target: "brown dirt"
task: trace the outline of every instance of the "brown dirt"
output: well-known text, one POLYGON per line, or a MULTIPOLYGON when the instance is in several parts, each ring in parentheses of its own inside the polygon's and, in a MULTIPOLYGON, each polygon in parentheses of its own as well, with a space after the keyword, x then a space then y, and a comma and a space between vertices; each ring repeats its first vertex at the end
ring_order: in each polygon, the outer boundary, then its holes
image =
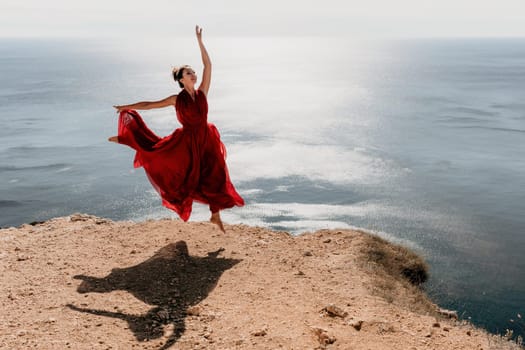
MULTIPOLYGON (((255 227, 226 225, 226 235, 209 223, 185 223, 169 219, 139 223, 111 221, 87 215, 75 214, 67 217, 53 219, 44 223, 0 230, 0 273, 2 277, 0 321, 0 349, 353 349, 503 349, 511 346, 467 324, 437 316, 436 308, 418 288, 407 282, 403 275, 381 267, 384 251, 400 251, 393 244, 382 242, 382 253, 377 253, 377 240, 364 232, 345 230, 325 230, 293 237, 288 234, 255 227)), ((414 265, 414 256, 409 254, 409 260, 395 256, 390 260, 414 265)))

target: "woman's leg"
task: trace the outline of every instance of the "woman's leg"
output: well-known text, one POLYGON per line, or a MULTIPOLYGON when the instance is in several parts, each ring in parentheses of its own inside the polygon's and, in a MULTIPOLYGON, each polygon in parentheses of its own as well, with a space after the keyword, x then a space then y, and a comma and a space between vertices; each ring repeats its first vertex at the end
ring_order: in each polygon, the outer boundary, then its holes
POLYGON ((211 214, 210 222, 216 224, 223 233, 225 233, 225 229, 224 228, 223 223, 220 216, 220 211, 213 212, 212 210, 212 216, 211 214))

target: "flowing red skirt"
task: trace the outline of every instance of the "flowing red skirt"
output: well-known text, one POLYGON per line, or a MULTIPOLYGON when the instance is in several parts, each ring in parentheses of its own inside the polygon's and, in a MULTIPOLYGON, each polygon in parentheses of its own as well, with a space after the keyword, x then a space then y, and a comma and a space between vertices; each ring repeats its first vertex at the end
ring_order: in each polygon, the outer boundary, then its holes
POLYGON ((191 215, 193 200, 209 205, 212 212, 216 212, 223 209, 244 205, 244 201, 231 183, 226 162, 226 150, 220 139, 220 135, 217 129, 213 124, 205 122, 197 125, 176 129, 171 135, 164 137, 159 137, 147 127, 140 115, 135 110, 125 110, 120 113, 118 127, 118 142, 126 145, 136 150, 134 168, 143 167, 151 183, 161 197, 164 206, 177 212, 182 220, 187 221, 191 215))

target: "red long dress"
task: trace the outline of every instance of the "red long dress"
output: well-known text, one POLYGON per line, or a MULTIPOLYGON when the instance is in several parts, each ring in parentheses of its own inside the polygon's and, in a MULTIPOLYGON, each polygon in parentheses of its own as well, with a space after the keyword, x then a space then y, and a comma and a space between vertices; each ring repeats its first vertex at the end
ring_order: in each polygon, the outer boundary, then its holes
POLYGON ((136 150, 134 162, 134 168, 143 167, 151 183, 161 197, 164 206, 177 212, 182 220, 187 221, 190 216, 194 200, 209 205, 212 212, 236 206, 243 206, 244 202, 231 183, 226 163, 226 149, 220 139, 220 135, 215 125, 207 122, 208 105, 205 93, 195 90, 195 101, 184 88, 177 97, 175 108, 178 119, 182 126, 166 137, 159 137, 147 127, 139 114, 134 110, 122 110, 119 116, 118 131, 118 142, 126 145, 136 150))

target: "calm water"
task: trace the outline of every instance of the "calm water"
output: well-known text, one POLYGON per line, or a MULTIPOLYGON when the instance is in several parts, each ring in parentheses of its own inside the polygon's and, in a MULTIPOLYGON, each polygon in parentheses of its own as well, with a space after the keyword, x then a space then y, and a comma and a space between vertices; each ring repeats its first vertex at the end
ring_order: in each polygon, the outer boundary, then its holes
MULTIPOLYGON (((209 38, 206 42, 214 63, 209 119, 217 125, 228 148, 228 162, 232 179, 248 204, 224 213, 224 221, 270 227, 295 233, 335 227, 361 227, 416 249, 430 262, 432 277, 426 288, 437 303, 495 332, 516 327, 509 321, 525 311, 525 65, 525 39, 418 40, 381 42, 357 42, 347 39, 307 38, 209 38)), ((132 169, 132 149, 106 142, 107 137, 115 134, 117 117, 111 105, 163 98, 179 90, 169 76, 173 65, 189 63, 201 72, 199 52, 193 39, 173 39, 173 48, 146 42, 139 50, 132 44, 67 41, 1 40, 0 49, 0 226, 5 227, 81 211, 110 218, 139 220, 174 215, 162 206, 141 169, 132 169)), ((167 135, 178 125, 172 108, 143 112, 146 121, 158 134, 167 135)), ((207 208, 196 204, 192 220, 207 220, 207 208)))

